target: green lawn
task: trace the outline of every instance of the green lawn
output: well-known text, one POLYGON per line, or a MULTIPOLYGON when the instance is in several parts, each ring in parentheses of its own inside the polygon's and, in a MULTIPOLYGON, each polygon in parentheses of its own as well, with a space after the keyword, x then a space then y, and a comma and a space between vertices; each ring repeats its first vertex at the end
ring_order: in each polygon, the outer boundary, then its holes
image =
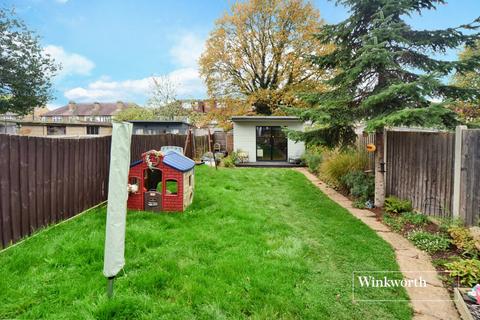
MULTIPOLYGON (((115 297, 109 301, 105 294, 106 279, 102 276, 105 215, 105 208, 94 210, 74 220, 44 231, 23 243, 0 254, 0 318, 64 318, 91 319, 95 318, 198 319, 248 318, 261 319, 410 319, 412 311, 406 302, 352 302, 352 270, 398 270, 392 249, 371 230, 325 196, 299 173, 289 169, 218 169, 201 167, 196 169, 196 193, 193 205, 183 214, 158 215, 140 212, 128 212, 125 272, 116 280, 115 297)), ((406 299, 404 290, 396 291, 391 296, 406 299)))

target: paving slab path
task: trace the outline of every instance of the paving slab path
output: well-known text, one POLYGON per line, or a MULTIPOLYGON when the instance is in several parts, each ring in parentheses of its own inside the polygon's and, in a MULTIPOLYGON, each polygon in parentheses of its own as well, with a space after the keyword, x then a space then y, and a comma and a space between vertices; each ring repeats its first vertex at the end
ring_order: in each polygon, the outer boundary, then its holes
POLYGON ((452 299, 440 280, 428 254, 418 249, 406 239, 402 236, 392 231, 385 225, 376 219, 375 214, 368 210, 357 209, 352 206, 352 202, 347 198, 328 186, 305 168, 295 168, 294 170, 301 172, 316 186, 331 199, 336 202, 375 231, 381 237, 393 247, 396 255, 396 260, 405 279, 412 279, 421 277, 426 280, 428 284, 426 288, 405 287, 410 298, 412 307, 414 311, 414 320, 435 320, 439 319, 446 320, 460 319, 460 318, 454 306, 452 299), (427 299, 432 301, 420 301, 427 299))

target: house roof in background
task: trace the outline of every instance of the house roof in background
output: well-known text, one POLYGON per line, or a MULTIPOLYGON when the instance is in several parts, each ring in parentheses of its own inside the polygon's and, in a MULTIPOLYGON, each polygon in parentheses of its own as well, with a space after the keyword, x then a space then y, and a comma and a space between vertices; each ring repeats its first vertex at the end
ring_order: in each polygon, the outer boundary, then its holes
POLYGON ((89 126, 108 127, 112 127, 112 124, 109 122, 52 122, 30 121, 26 121, 18 120, 14 122, 20 125, 31 126, 55 126, 76 127, 89 126))
POLYGON ((71 102, 65 106, 52 110, 44 114, 44 116, 105 116, 109 116, 113 115, 134 105, 135 104, 129 103, 125 103, 120 101, 113 103, 100 103, 96 102, 92 103, 79 103, 71 102))
POLYGON ((292 116, 232 116, 231 119, 234 122, 239 122, 258 121, 300 121, 302 120, 298 117, 292 116))

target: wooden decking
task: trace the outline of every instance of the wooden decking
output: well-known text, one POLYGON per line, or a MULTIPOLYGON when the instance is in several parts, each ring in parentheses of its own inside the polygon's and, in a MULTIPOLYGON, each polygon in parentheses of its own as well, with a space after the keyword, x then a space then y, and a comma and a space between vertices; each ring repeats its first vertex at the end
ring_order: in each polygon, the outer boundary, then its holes
POLYGON ((272 167, 285 168, 302 167, 302 165, 298 164, 294 164, 286 162, 278 161, 261 161, 259 162, 253 162, 239 163, 235 166, 240 167, 272 167))

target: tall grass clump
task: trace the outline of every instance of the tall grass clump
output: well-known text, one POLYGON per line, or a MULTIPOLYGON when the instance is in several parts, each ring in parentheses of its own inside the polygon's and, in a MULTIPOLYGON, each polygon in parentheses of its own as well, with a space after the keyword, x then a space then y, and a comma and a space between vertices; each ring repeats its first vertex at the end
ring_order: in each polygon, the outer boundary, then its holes
POLYGON ((339 189, 347 190, 348 186, 344 182, 342 178, 343 177, 350 172, 357 171, 362 171, 366 169, 368 165, 368 157, 366 153, 353 149, 337 149, 329 151, 323 153, 323 159, 318 171, 320 178, 333 187, 339 189))

